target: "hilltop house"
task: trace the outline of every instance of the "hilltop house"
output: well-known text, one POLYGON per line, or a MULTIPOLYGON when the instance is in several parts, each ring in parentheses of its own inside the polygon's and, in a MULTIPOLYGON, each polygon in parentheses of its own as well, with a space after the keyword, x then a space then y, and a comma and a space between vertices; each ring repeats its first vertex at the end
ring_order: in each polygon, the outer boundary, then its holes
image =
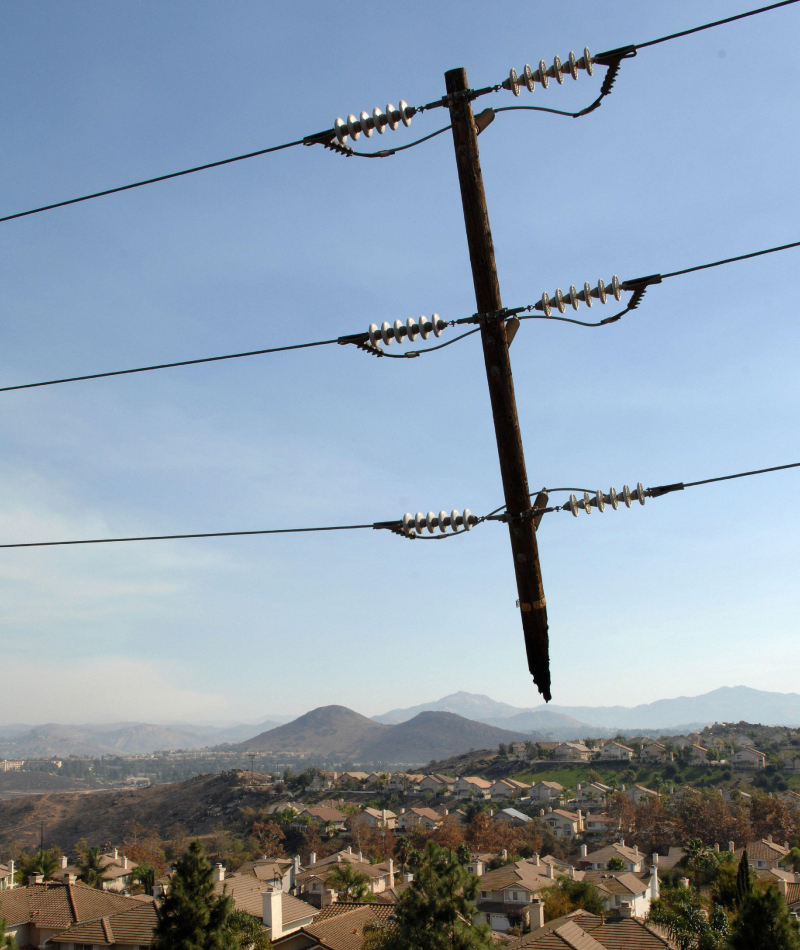
POLYGON ((489 790, 489 795, 492 800, 500 800, 523 797, 525 793, 530 787, 529 785, 511 778, 507 778, 496 781, 489 790))
POLYGON ((561 799, 565 791, 564 787, 557 782, 546 781, 542 781, 532 785, 529 791, 529 796, 532 800, 552 803, 561 799))
POLYGON ((397 815, 392 811, 385 809, 380 810, 370 807, 366 807, 360 813, 362 818, 368 823, 371 828, 384 828, 392 830, 397 826, 397 815))
POLYGON ((644 868, 645 855, 639 851, 637 846, 627 847, 622 840, 589 853, 586 845, 581 846, 578 867, 582 870, 607 870, 609 861, 613 858, 621 859, 625 866, 625 870, 636 874, 641 873, 644 868))
POLYGON ((423 807, 415 807, 407 810, 401 810, 396 822, 396 829, 398 832, 408 830, 418 825, 427 831, 432 831, 440 826, 444 816, 431 808, 423 807))
POLYGON ((738 768, 759 769, 765 768, 766 764, 766 755, 752 747, 746 747, 735 750, 732 759, 734 766, 738 768))
POLYGON ((658 742, 651 742, 642 748, 640 752, 640 757, 643 761, 650 762, 664 762, 669 761, 672 757, 664 745, 658 742))
POLYGON ((454 784, 454 794, 458 797, 473 797, 486 798, 488 793, 491 788, 493 783, 477 776, 459 777, 454 784))
POLYGON ((595 885, 603 898, 608 912, 619 913, 624 906, 633 917, 643 919, 650 910, 651 901, 659 896, 659 886, 656 868, 646 879, 629 871, 617 872, 598 870, 587 870, 582 876, 582 880, 595 885))
POLYGON ((318 826, 320 831, 330 835, 345 829, 347 816, 343 813, 334 808, 321 806, 304 808, 291 825, 294 829, 301 830, 306 823, 318 826))
POLYGON ((644 799, 656 799, 659 797, 657 792, 649 789, 641 785, 635 784, 624 790, 623 793, 632 803, 637 804, 644 799))
POLYGON ((446 794, 451 791, 456 780, 440 774, 431 774, 425 776, 416 786, 420 792, 429 791, 435 794, 446 794))
POLYGON ((576 813, 562 809, 554 809, 544 815, 542 819, 548 826, 556 838, 568 837, 573 838, 585 830, 584 819, 580 808, 576 813))
POLYGON ((562 742, 554 749, 554 757, 557 760, 572 761, 589 761, 592 757, 591 751, 581 742, 562 742))
POLYGON ((634 755, 633 749, 616 741, 608 741, 602 748, 600 752, 600 759, 606 761, 631 761, 634 755))
POLYGON ((509 807, 501 810, 494 816, 496 820, 509 823, 513 826, 521 826, 529 823, 534 820, 529 816, 513 808, 509 807))
POLYGON ((598 782, 583 784, 577 784, 575 800, 571 803, 578 807, 587 807, 600 808, 604 807, 607 797, 612 791, 611 787, 598 782))

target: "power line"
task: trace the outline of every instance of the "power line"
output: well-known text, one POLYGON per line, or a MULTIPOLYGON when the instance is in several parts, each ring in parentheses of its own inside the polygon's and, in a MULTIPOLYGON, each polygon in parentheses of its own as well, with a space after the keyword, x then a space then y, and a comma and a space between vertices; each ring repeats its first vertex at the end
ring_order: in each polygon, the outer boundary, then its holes
POLYGON ((640 44, 636 45, 635 49, 641 49, 655 45, 732 22, 798 2, 798 0, 784 0, 776 3, 729 17, 700 26, 672 34, 640 44))
POLYGON ((721 481, 734 479, 798 467, 800 467, 800 462, 757 470, 725 476, 712 478, 683 484, 684 488, 707 484, 721 481))
MULTIPOLYGON (((81 375, 31 383, 0 387, 0 393, 145 372, 317 347, 335 344, 353 344, 375 356, 402 359, 414 358, 439 350, 463 339, 478 331, 479 327, 443 343, 420 350, 394 354, 370 345, 368 333, 351 334, 327 340, 247 351, 231 354, 163 363, 128 369, 81 375)), ((624 309, 600 321, 591 322, 545 313, 522 315, 525 310, 543 309, 541 303, 506 310, 493 315, 478 314, 447 322, 439 320, 441 327, 470 323, 478 323, 490 316, 497 318, 516 316, 521 320, 533 319, 558 321, 585 327, 601 327, 611 324, 638 307, 647 288, 666 279, 794 248, 800 247, 799 241, 677 271, 619 282, 620 289, 633 291, 633 295, 624 309)), ((389 327, 389 338, 397 331, 389 327)), ((582 290, 580 299, 586 299, 587 294, 582 290)), ((568 294, 563 299, 570 299, 568 294)))

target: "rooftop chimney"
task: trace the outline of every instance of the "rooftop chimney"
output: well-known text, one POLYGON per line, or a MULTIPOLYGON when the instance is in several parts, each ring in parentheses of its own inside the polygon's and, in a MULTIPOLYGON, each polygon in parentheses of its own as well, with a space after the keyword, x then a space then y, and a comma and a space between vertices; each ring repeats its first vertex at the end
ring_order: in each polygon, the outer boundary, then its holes
POLYGON ((633 846, 633 851, 634 855, 638 855, 638 846, 639 845, 635 844, 633 846))
POLYGON ((114 860, 118 860, 118 850, 115 846, 112 851, 112 855, 114 860))
POLYGON ((352 855, 352 848, 349 844, 346 849, 347 853, 347 854, 352 855))
POLYGON ((293 869, 295 875, 300 873, 300 869, 301 865, 300 858, 299 854, 295 854, 293 861, 293 869))
POLYGON ((36 872, 28 877, 28 883, 38 884, 42 884, 44 881, 44 875, 40 872, 36 872))
POLYGON ((658 852, 652 852, 651 863, 653 867, 658 867, 659 863, 659 856, 658 852))
MULTIPOLYGON (((311 851, 309 855, 309 865, 315 865, 317 861, 317 856, 316 852, 311 851)), ((348 853, 350 850, 348 847, 348 853)))
POLYGON ((765 840, 769 843, 772 843, 773 841, 772 835, 770 833, 765 840))
POLYGON ((555 875, 554 872, 554 868, 552 864, 548 864, 547 877, 553 879, 555 875))
POLYGON ((660 895, 660 884, 658 876, 658 868, 657 864, 653 864, 651 868, 650 884, 651 900, 657 900, 660 895))
POLYGON ((357 857, 359 863, 363 863, 363 855, 361 851, 359 851, 357 857))
POLYGON ((12 859, 9 864, 10 877, 9 884, 9 889, 13 889, 16 885, 14 880, 15 876, 15 861, 12 859))
POLYGON ((395 884, 394 863, 392 857, 388 861, 388 884, 389 888, 394 888, 395 884))
POLYGON ((633 917, 633 908, 631 902, 627 901, 624 901, 620 903, 619 913, 622 918, 628 918, 628 919, 633 917))
POLYGON ((128 860, 127 856, 123 856, 122 861, 122 865, 123 869, 127 870, 128 868, 128 860))
POLYGON ((540 899, 536 898, 531 902, 530 917, 530 922, 531 930, 534 931, 544 926, 545 922, 544 907, 544 902, 540 899))
POLYGON ((283 928, 282 915, 282 893, 276 890, 271 887, 267 887, 262 893, 262 920, 264 925, 270 929, 270 938, 273 942, 282 935, 283 928))
POLYGON ((216 882, 224 882, 225 879, 226 869, 223 864, 217 863, 215 867, 215 871, 214 878, 216 882))
POLYGON ((586 844, 582 844, 580 847, 580 857, 582 858, 586 858, 588 853, 588 848, 586 844))
POLYGON ((532 856, 531 860, 533 865, 538 867, 540 864, 540 857, 538 852, 535 852, 532 856))
POLYGON ((503 848, 501 852, 501 858, 504 862, 508 860, 508 853, 507 849, 503 848))
POLYGON ((68 860, 66 855, 62 855, 61 858, 61 867, 62 869, 66 869, 68 865, 68 860))
POLYGON ((733 852, 735 851, 735 842, 731 840, 729 841, 728 842, 728 851, 733 852))

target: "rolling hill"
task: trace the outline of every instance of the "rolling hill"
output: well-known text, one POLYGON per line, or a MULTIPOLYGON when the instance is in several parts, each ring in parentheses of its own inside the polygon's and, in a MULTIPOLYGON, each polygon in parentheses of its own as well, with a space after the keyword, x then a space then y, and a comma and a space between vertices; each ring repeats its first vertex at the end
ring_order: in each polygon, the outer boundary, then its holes
POLYGON ((497 728, 473 721, 449 712, 426 711, 403 723, 386 728, 382 732, 375 734, 353 751, 362 761, 374 763, 423 765, 431 760, 445 758, 476 749, 496 749, 499 744, 531 739, 530 735, 497 728))
POLYGON ((367 740, 389 728, 342 706, 332 705, 317 708, 286 724, 260 734, 236 746, 246 752, 292 752, 323 756, 339 753, 362 746, 367 740))

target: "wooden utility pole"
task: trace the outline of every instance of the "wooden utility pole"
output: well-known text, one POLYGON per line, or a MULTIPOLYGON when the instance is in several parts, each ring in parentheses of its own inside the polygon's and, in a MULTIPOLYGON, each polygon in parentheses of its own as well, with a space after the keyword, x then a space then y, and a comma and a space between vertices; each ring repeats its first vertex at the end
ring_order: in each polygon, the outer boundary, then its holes
POLYGON ((547 615, 530 497, 514 391, 505 321, 495 314, 503 309, 480 165, 476 128, 468 95, 467 75, 465 69, 454 69, 445 73, 453 136, 478 313, 487 315, 481 322, 481 334, 502 478, 528 663, 534 682, 546 701, 551 700, 547 615))

